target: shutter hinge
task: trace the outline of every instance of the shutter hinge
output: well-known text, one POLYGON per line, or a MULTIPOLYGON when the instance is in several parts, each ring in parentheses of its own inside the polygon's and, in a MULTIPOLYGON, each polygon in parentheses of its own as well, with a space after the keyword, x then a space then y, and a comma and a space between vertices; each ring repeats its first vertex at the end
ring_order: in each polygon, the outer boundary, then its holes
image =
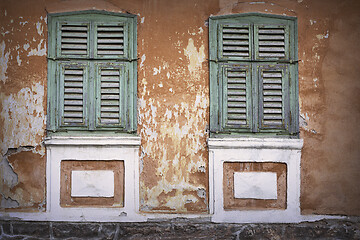
POLYGON ((285 60, 278 60, 277 63, 287 63, 294 64, 299 62, 299 60, 287 60, 289 61, 285 60))
POLYGON ((208 59, 206 59, 207 61, 212 62, 218 63, 218 60, 208 59))
POLYGON ((60 61, 70 61, 74 60, 72 61, 85 60, 92 60, 90 59, 78 59, 64 58, 47 57, 48 60, 57 61, 57 60, 60 61))
MULTIPOLYGON (((140 58, 135 58, 133 59, 129 59, 126 61, 131 62, 138 61, 139 59, 140 58)), ((122 60, 118 60, 118 62, 122 62, 122 60)))

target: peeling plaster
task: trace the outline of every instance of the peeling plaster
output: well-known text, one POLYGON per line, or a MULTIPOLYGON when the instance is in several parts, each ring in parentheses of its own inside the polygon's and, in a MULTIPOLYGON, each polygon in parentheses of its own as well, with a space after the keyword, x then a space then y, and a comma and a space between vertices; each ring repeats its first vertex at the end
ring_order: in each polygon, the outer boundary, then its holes
MULTIPOLYGON (((39 83, 34 83, 30 88, 28 87, 22 89, 16 94, 11 94, 10 96, 0 95, 0 99, 2 103, 1 117, 4 122, 3 131, 3 138, 1 142, 1 148, 2 154, 5 154, 8 148, 16 148, 20 146, 36 146, 40 144, 41 139, 44 135, 45 123, 45 115, 43 101, 44 103, 44 86, 39 83)), ((42 148, 39 153, 43 155, 46 151, 42 148)))
POLYGON ((253 5, 254 4, 265 4, 265 2, 252 2, 248 3, 253 5))
POLYGON ((27 43, 23 45, 24 50, 27 51, 27 49, 31 46, 29 45, 31 44, 27 43))
MULTIPOLYGON (((11 189, 12 188, 18 183, 18 177, 16 173, 14 172, 12 167, 8 161, 7 158, 7 156, 6 156, 4 157, 3 157, 1 162, 0 163, 1 182, 4 184, 1 188, 5 187, 5 186, 11 189)), ((1 190, 3 190, 2 188, 1 190)))
POLYGON ((160 74, 161 70, 161 69, 160 65, 159 68, 154 68, 153 70, 153 74, 154 76, 158 74, 160 74))
POLYGON ((19 52, 18 53, 18 54, 16 58, 18 65, 18 66, 22 66, 21 65, 22 60, 20 59, 19 52))
POLYGON ((41 36, 43 35, 43 28, 42 23, 38 22, 36 24, 37 33, 41 36))
POLYGON ((9 57, 10 53, 10 51, 9 49, 6 53, 5 48, 5 42, 3 41, 0 45, 0 80, 4 83, 5 83, 8 77, 6 75, 7 70, 8 66, 9 57))
POLYGON ((19 207, 19 203, 15 200, 11 199, 10 197, 6 198, 3 194, 0 194, 1 195, 0 208, 0 209, 2 208, 6 209, 11 208, 15 208, 19 207))
POLYGON ((197 49, 194 45, 194 41, 191 37, 188 41, 188 45, 187 46, 185 50, 184 48, 184 53, 187 57, 189 60, 188 70, 189 70, 191 74, 195 74, 197 70, 198 70, 201 68, 202 62, 206 61, 205 60, 205 56, 204 45, 201 45, 201 46, 198 51, 197 49))
POLYGON ((205 137, 205 123, 206 109, 208 105, 208 99, 201 90, 195 97, 194 103, 182 102, 166 109, 164 114, 158 115, 157 110, 162 104, 150 99, 150 105, 146 104, 139 117, 142 121, 142 125, 141 134, 146 141, 143 148, 141 157, 154 156, 158 161, 158 166, 156 169, 156 175, 159 179, 155 186, 150 188, 141 181, 141 187, 145 191, 141 191, 142 199, 147 199, 141 207, 142 211, 149 211, 158 207, 165 206, 173 211, 182 212, 187 212, 186 204, 199 202, 199 198, 204 198, 204 194, 198 190, 207 188, 200 183, 189 183, 192 174, 198 172, 206 172, 201 168, 207 165, 203 158, 199 157, 199 153, 206 148, 205 141, 201 140, 205 137), (152 122, 159 123, 160 133, 155 132, 152 122), (165 200, 160 200, 158 196, 165 194, 165 200), (185 117, 188 121, 184 122, 180 121, 181 117, 185 117), (157 144, 149 144, 149 141, 156 141, 157 144), (156 139, 152 135, 157 134, 156 139), (195 196, 189 193, 194 192, 195 196))
POLYGON ((46 54, 46 40, 45 42, 43 38, 38 45, 36 49, 31 49, 27 56, 45 56, 46 54), (44 44, 43 49, 42 46, 43 42, 44 44))
POLYGON ((327 39, 329 36, 329 32, 327 29, 326 34, 317 34, 316 37, 320 40, 325 39, 323 38, 327 39))
POLYGON ((141 58, 140 67, 141 69, 144 65, 144 63, 146 59, 146 55, 144 53, 141 58))
POLYGON ((44 195, 38 193, 40 192, 44 193, 39 180, 45 177, 38 175, 37 179, 33 178, 42 169, 44 169, 44 165, 39 164, 39 162, 33 162, 33 160, 27 152, 31 152, 37 154, 32 156, 36 156, 39 152, 38 147, 30 146, 21 146, 17 148, 9 148, 5 155, 4 154, 2 160, 0 163, 0 181, 3 183, 0 187, 0 208, 6 209, 10 208, 29 207, 37 206, 38 209, 43 209, 44 205, 42 201, 44 200, 44 195), (23 158, 25 155, 28 158, 23 158), (18 156, 22 154, 22 157, 18 156))
POLYGON ((307 131, 308 132, 315 134, 319 133, 315 130, 315 129, 311 127, 310 122, 311 124, 311 121, 309 117, 308 113, 302 114, 304 113, 300 113, 299 120, 299 124, 300 128, 301 128, 307 131))

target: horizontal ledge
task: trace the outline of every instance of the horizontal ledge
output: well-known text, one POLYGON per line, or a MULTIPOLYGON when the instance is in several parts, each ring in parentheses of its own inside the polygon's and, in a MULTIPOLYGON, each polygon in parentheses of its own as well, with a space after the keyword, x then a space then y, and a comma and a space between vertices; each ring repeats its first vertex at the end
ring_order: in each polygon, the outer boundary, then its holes
POLYGON ((270 138, 208 138, 208 146, 210 150, 215 149, 280 149, 297 150, 301 150, 303 143, 303 139, 292 139, 270 138))
POLYGON ((141 142, 140 137, 134 136, 107 136, 109 137, 103 136, 52 136, 46 138, 44 142, 45 146, 117 146, 132 147, 136 147, 140 146, 141 142))

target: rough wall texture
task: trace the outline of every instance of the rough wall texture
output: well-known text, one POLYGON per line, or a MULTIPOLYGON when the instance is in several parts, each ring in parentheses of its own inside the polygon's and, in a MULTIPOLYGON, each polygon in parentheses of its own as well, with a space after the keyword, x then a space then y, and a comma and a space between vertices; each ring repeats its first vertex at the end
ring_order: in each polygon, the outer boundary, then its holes
POLYGON ((44 205, 45 185, 36 185, 36 191, 29 191, 34 184, 45 176, 45 160, 42 142, 44 136, 46 109, 46 53, 47 43, 46 13, 92 9, 138 14, 138 133, 142 138, 141 152, 140 206, 142 211, 153 212, 199 213, 208 211, 208 154, 206 144, 209 115, 208 34, 207 20, 209 16, 235 13, 258 12, 294 16, 298 16, 299 34, 299 68, 301 137, 305 142, 302 154, 301 208, 304 213, 360 215, 359 156, 360 135, 359 130, 360 109, 359 80, 360 50, 358 43, 360 33, 359 16, 360 4, 357 0, 339 1, 281 0, 277 1, 197 0, 174 1, 162 0, 127 0, 27 1, 2 0, 0 4, 0 112, 0 135, 2 160, 0 164, 1 182, 1 208, 13 207, 24 210, 31 205, 34 211, 44 205), (33 172, 24 167, 31 158, 37 169, 33 172), (9 159, 12 154, 17 157, 16 164, 9 159))
POLYGON ((7 208, 15 208, 35 210, 44 210, 45 194, 45 150, 41 143, 45 133, 46 99, 46 80, 47 66, 46 55, 47 41, 46 12, 39 1, 20 1, 16 4, 12 4, 8 1, 0 1, 0 8, 0 94, 0 149, 1 153, 0 168, 1 183, 0 188, 0 209, 7 208))
POLYGON ((307 222, 296 224, 215 224, 207 222, 185 221, 181 218, 176 220, 164 222, 138 223, 93 223, 49 222, 28 222, 6 221, 0 221, 0 238, 3 239, 101 239, 144 239, 148 240, 153 239, 222 239, 291 239, 295 240, 312 239, 338 239, 360 239, 360 223, 354 220, 307 222))

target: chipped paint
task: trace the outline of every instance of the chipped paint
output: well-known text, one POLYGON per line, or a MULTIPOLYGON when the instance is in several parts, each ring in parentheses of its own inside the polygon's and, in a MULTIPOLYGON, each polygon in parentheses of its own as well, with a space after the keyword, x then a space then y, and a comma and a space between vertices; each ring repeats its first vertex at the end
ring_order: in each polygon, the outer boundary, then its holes
MULTIPOLYGON (((28 87, 22 89, 16 94, 12 94, 8 96, 1 94, 0 97, 2 104, 1 118, 4 123, 3 128, 3 139, 1 139, 1 148, 2 154, 5 154, 8 148, 16 148, 20 146, 36 146, 40 144, 40 139, 44 136, 45 120, 45 115, 43 101, 44 103, 44 86, 39 83, 34 83, 30 88, 28 87)), ((40 153, 44 154, 44 149, 42 149, 40 153)))
POLYGON ((18 66, 22 66, 21 65, 22 60, 20 59, 19 52, 18 53, 18 54, 16 58, 18 65, 18 66))
POLYGON ((161 67, 157 68, 153 68, 153 75, 161 74, 160 73, 161 71, 161 67))
POLYGON ((46 41, 45 41, 42 39, 38 45, 37 48, 33 49, 31 49, 27 56, 45 56, 47 52, 46 51, 46 41), (42 46, 43 44, 43 48, 42 46))
POLYGON ((0 45, 0 80, 4 83, 5 83, 7 78, 6 74, 8 66, 9 57, 10 53, 10 50, 6 51, 5 50, 6 46, 4 41, 2 41, 0 45))
POLYGON ((188 41, 188 45, 187 46, 185 50, 184 48, 184 53, 187 57, 189 60, 188 70, 189 70, 191 74, 196 74, 198 69, 202 67, 201 66, 202 62, 204 62, 205 58, 204 45, 201 45, 201 46, 198 51, 197 49, 194 45, 194 41, 191 37, 188 41))
POLYGON ((254 4, 265 4, 265 2, 252 2, 248 3, 253 5, 254 4))
POLYGON ((316 36, 319 40, 326 39, 329 37, 329 32, 327 29, 326 34, 317 34, 316 36))
MULTIPOLYGON (((160 124, 160 132, 156 138, 148 135, 150 131, 146 127, 153 128, 151 124, 143 124, 142 133, 146 139, 154 141, 158 144, 145 144, 143 150, 144 156, 155 156, 159 161, 159 165, 156 170, 156 176, 160 178, 155 187, 149 188, 141 182, 141 187, 148 190, 142 192, 142 197, 147 199, 146 204, 142 205, 142 210, 150 209, 155 210, 159 207, 166 206, 168 211, 187 212, 186 204, 198 202, 200 197, 194 197, 194 195, 188 193, 192 192, 197 193, 199 188, 204 189, 207 187, 198 183, 195 185, 189 183, 190 176, 199 171, 198 169, 206 165, 206 162, 197 156, 204 148, 204 143, 201 138, 205 137, 205 131, 195 131, 199 125, 205 127, 203 120, 208 104, 207 98, 203 95, 197 95, 193 104, 183 102, 179 105, 169 106, 163 115, 159 115, 153 110, 149 113, 145 113, 149 120, 156 118, 160 124), (195 116, 192 118, 186 118, 188 122, 182 123, 178 120, 184 116, 195 116), (166 195, 166 200, 159 200, 157 196, 166 195), (169 145, 171 147, 168 152, 169 145)), ((157 106, 150 105, 150 110, 160 108, 160 102, 154 103, 157 106)), ((201 198, 205 198, 202 193, 201 198)))
POLYGON ((31 44, 27 43, 23 45, 24 50, 27 51, 27 49, 31 46, 29 45, 31 44))
POLYGON ((1 201, 0 209, 23 208, 34 208, 38 210, 44 210, 45 190, 44 191, 45 183, 45 159, 36 153, 35 152, 36 147, 26 147, 21 147, 14 149, 10 149, 4 157, 2 162, 0 165, 0 173, 7 173, 1 175, 1 181, 9 184, 0 185, 1 201))
POLYGON ((146 55, 144 53, 141 58, 140 67, 141 69, 144 65, 144 63, 146 59, 146 55))
MULTIPOLYGON (((41 22, 37 22, 36 25, 37 32, 40 36, 43 35, 43 27, 41 22)), ((42 17, 41 18, 42 20, 42 17)))
MULTIPOLYGON (((14 172, 12 167, 9 163, 7 157, 3 157, 1 162, 0 163, 1 182, 3 183, 2 188, 4 187, 13 188, 18 182, 18 177, 16 173, 14 172)), ((3 189, 1 189, 0 188, 1 192, 3 192, 3 191, 3 189)))

